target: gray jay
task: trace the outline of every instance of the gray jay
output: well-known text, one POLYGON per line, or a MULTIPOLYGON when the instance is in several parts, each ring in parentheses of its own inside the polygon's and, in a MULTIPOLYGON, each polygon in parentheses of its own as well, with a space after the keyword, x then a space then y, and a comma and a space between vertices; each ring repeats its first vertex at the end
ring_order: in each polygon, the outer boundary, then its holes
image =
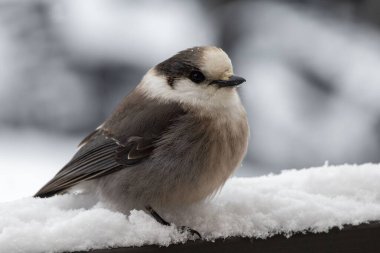
MULTIPOLYGON (((156 211, 162 208, 167 209, 186 206, 204 200, 221 188, 242 161, 247 149, 249 130, 246 114, 235 88, 246 80, 234 75, 231 61, 226 53, 220 48, 209 46, 191 48, 180 52, 149 70, 137 86, 120 104, 106 121, 82 141, 78 151, 69 163, 62 169, 44 186, 34 196, 42 198, 64 193, 79 188, 86 189, 95 193, 104 201, 123 213, 133 209, 146 209, 160 224, 169 225, 156 211)), ((198 235, 196 231, 185 228, 198 235)))

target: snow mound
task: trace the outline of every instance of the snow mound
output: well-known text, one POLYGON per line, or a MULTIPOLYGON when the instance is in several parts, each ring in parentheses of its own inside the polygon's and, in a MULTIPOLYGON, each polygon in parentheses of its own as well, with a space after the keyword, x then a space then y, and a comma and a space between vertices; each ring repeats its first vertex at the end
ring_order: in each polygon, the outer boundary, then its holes
MULTIPOLYGON (((264 238, 281 233, 289 236, 298 231, 325 232, 335 226, 341 227, 345 224, 357 224, 380 219, 380 165, 372 164, 358 165, 327 166, 300 170, 287 170, 278 175, 270 175, 253 178, 232 178, 215 198, 205 203, 195 205, 186 210, 176 210, 172 212, 161 213, 166 219, 179 225, 187 225, 199 231, 205 239, 210 240, 232 236, 244 236, 264 238)), ((112 247, 139 246, 146 244, 157 244, 166 246, 172 243, 185 242, 188 236, 178 233, 174 226, 168 227, 162 226, 144 212, 135 210, 128 216, 109 210, 101 203, 92 197, 81 195, 64 195, 46 199, 38 199, 28 198, 0 204, 0 252, 57 252, 85 250, 112 247)))

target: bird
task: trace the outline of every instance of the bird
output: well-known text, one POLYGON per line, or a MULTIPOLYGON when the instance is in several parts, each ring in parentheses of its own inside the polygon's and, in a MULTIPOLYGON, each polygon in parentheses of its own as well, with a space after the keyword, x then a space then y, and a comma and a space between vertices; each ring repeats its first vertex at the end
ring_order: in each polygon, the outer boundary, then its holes
MULTIPOLYGON (((234 74, 230 58, 221 48, 213 46, 199 46, 186 49, 149 69, 135 89, 126 96, 106 120, 94 131, 89 134, 79 145, 78 150, 71 160, 48 182, 33 197, 45 198, 60 194, 69 193, 78 189, 93 192, 103 201, 118 211, 126 213, 133 209, 144 210, 160 223, 164 225, 170 225, 156 210, 182 208, 208 199, 219 190, 240 165, 247 151, 249 132, 249 127, 246 112, 236 88, 247 80, 234 74)), ((181 230, 186 230, 201 237, 198 232, 182 225, 181 230)))

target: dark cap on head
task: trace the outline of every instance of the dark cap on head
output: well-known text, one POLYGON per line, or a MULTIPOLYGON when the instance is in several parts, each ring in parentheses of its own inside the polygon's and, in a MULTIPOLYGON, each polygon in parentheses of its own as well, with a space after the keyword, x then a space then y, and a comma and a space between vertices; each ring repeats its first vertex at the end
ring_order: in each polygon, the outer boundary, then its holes
POLYGON ((233 76, 232 67, 230 60, 223 50, 215 47, 194 47, 179 52, 173 56, 157 65, 155 68, 158 74, 165 76, 170 86, 174 85, 176 79, 187 78, 198 84, 208 81, 208 84, 213 84, 222 87, 229 87, 238 85, 244 82, 244 78, 233 76))

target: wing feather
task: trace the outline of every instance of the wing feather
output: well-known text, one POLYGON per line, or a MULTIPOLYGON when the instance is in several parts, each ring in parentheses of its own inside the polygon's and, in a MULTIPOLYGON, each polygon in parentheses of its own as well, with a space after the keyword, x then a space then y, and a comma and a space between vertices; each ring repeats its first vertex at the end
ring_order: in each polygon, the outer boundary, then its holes
POLYGON ((154 148, 152 139, 145 139, 141 137, 134 136, 129 139, 126 145, 123 145, 113 138, 108 137, 106 133, 101 130, 97 130, 95 134, 91 134, 92 137, 86 141, 78 152, 68 164, 56 174, 56 176, 51 180, 35 194, 35 197, 48 197, 65 191, 71 187, 85 181, 91 180, 109 174, 126 167, 135 165, 150 156, 154 148))
POLYGON ((56 176, 45 185, 35 196, 38 197, 47 197, 64 192, 71 187, 76 185, 84 181, 95 179, 125 168, 135 166, 143 162, 148 158, 159 144, 157 142, 166 132, 171 125, 176 123, 178 119, 188 113, 177 103, 172 102, 159 103, 154 99, 147 97, 144 93, 140 93, 139 89, 136 89, 126 97, 106 121, 97 129, 86 137, 81 143, 78 151, 69 163, 58 172, 56 176))

